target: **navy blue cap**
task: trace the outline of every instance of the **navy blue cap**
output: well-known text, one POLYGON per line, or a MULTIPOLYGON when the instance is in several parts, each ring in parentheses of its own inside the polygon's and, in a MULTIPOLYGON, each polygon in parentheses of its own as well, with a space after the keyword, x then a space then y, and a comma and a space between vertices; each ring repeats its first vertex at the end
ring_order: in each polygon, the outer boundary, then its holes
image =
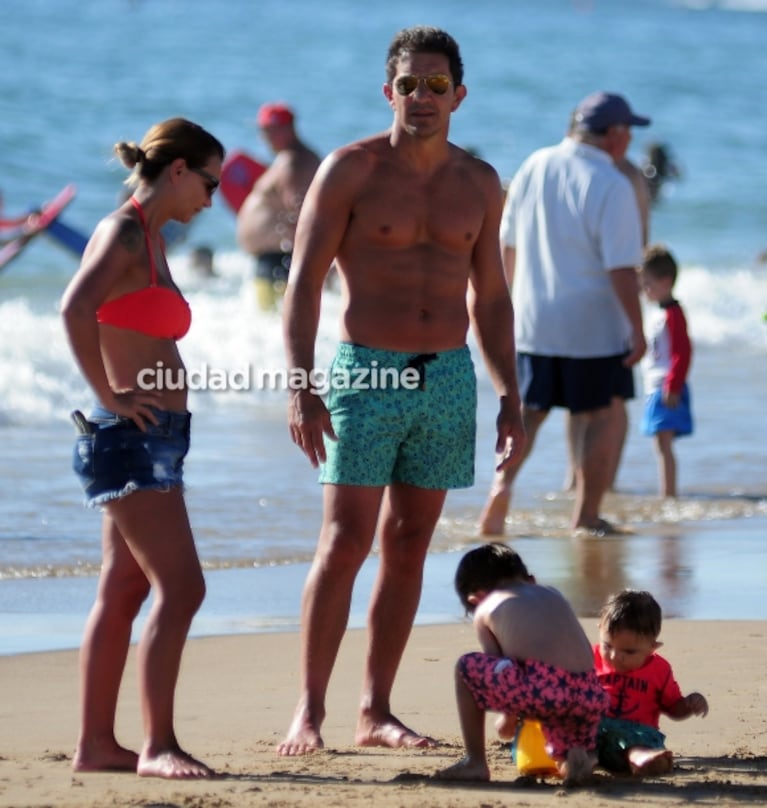
POLYGON ((647 117, 636 115, 631 109, 627 101, 620 95, 601 91, 592 94, 583 99, 576 108, 573 119, 574 127, 579 130, 594 133, 601 133, 606 131, 609 127, 618 125, 633 126, 648 126, 652 121, 647 117))

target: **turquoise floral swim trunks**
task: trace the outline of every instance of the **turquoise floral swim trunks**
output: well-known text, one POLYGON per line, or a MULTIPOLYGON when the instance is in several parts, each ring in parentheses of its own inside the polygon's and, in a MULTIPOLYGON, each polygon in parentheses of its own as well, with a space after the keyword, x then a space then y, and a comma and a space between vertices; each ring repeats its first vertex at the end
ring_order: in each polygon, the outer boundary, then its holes
POLYGON ((468 347, 433 354, 418 354, 369 348, 349 343, 341 343, 329 372, 327 404, 338 440, 325 439, 327 461, 321 467, 320 482, 344 485, 383 486, 397 482, 437 491, 473 485, 476 430, 476 380, 472 358, 468 347))

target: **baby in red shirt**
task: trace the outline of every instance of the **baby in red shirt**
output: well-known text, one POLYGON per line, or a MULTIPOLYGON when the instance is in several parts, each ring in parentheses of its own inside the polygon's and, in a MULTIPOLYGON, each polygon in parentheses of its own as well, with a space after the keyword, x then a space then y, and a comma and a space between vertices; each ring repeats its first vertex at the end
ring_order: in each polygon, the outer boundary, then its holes
POLYGON ((649 592, 625 590, 610 597, 602 609, 599 622, 600 642, 594 648, 596 670, 600 682, 611 698, 606 716, 600 723, 597 752, 600 766, 615 773, 630 773, 640 776, 664 774, 673 769, 673 754, 665 746, 665 735, 659 731, 659 716, 663 714, 675 720, 682 720, 695 715, 706 716, 709 705, 704 696, 696 692, 683 696, 670 664, 655 651, 663 644, 657 641, 661 627, 662 615, 660 606, 649 592))

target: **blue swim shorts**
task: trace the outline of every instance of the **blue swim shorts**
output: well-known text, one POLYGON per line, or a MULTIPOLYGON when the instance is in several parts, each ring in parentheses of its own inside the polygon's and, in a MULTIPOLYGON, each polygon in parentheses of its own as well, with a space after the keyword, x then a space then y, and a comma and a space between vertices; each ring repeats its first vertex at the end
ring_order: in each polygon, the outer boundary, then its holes
POLYGON ((96 507, 140 490, 168 491, 171 487, 183 485, 183 461, 189 449, 191 413, 185 412, 169 412, 152 408, 158 420, 158 426, 146 421, 146 432, 142 432, 131 419, 119 416, 98 405, 87 420, 87 433, 77 435, 73 453, 73 468, 85 492, 87 506, 96 507))
POLYGON ((690 394, 689 387, 685 384, 682 391, 678 405, 674 408, 667 407, 662 401, 662 390, 657 390, 647 396, 645 400, 643 416, 640 425, 641 434, 648 436, 654 435, 661 431, 671 431, 678 437, 690 435, 693 431, 693 424, 691 408, 690 394))
POLYGON ((329 372, 327 404, 338 440, 325 439, 327 458, 320 471, 320 482, 341 485, 382 486, 397 482, 434 490, 469 487, 473 484, 476 434, 476 379, 469 347, 431 354, 419 354, 369 348, 349 343, 341 343, 329 372))
POLYGON ((597 737, 597 752, 599 765, 613 773, 627 773, 631 770, 628 760, 628 749, 639 747, 650 749, 663 749, 665 745, 665 735, 653 727, 636 722, 623 719, 604 717, 600 722, 597 737))
POLYGON ((625 400, 634 398, 633 371, 623 365, 624 354, 604 357, 584 358, 554 357, 520 352, 517 356, 517 368, 520 392, 524 404, 530 408, 547 411, 555 407, 565 408, 574 414, 607 407, 614 396, 625 400))

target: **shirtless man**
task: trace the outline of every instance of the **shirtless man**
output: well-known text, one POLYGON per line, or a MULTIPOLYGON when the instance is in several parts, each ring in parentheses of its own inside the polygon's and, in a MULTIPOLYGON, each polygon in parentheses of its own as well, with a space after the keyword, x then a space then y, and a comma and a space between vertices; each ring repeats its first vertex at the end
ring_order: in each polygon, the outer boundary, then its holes
POLYGON ((323 281, 334 261, 342 288, 341 343, 332 369, 341 382, 349 369, 395 369, 403 383, 397 388, 353 390, 342 384, 331 384, 327 404, 312 389, 291 390, 289 408, 290 434, 314 467, 321 465, 324 513, 316 554, 302 594, 301 693, 289 731, 277 750, 280 755, 301 755, 321 748, 326 690, 346 627, 355 577, 370 551, 378 527, 381 560, 368 613, 368 647, 355 740, 359 746, 426 747, 436 743, 402 724, 390 710, 390 693, 419 603, 424 561, 448 488, 471 486, 473 479, 476 408, 475 376, 466 340, 470 321, 500 400, 497 448, 504 453, 503 466, 513 463, 524 442, 516 377, 512 306, 504 278, 497 233, 504 199, 495 169, 447 141, 450 117, 466 96, 459 47, 448 33, 421 26, 399 32, 389 47, 383 93, 394 113, 390 130, 339 149, 324 160, 307 194, 299 222, 293 265, 283 308, 288 367, 312 371, 323 281))
POLYGON ((295 128, 293 111, 281 102, 262 105, 258 113, 257 123, 276 156, 271 165, 257 181, 239 211, 237 218, 237 239, 241 248, 254 256, 256 295, 260 308, 267 310, 275 308, 285 290, 291 259, 299 211, 308 187, 320 163, 319 157, 298 138, 295 128))

